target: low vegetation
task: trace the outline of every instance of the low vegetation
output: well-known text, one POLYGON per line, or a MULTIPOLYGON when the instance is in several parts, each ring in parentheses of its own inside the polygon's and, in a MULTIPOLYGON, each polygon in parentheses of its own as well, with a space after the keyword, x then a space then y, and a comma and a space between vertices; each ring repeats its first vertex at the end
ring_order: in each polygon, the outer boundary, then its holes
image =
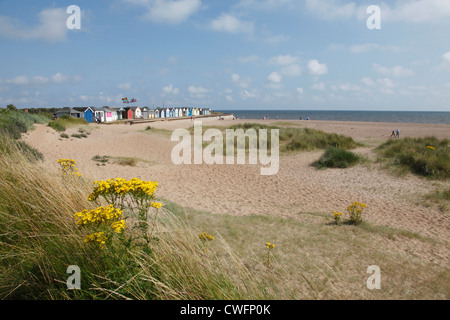
POLYGON ((314 166, 320 169, 327 168, 347 168, 355 165, 363 160, 363 157, 353 152, 347 150, 334 147, 328 147, 324 153, 320 158, 320 159, 313 163, 313 167, 314 166))
MULTIPOLYGON (((48 168, 30 163, 12 140, 1 140, 1 147, 11 152, 0 154, 0 299, 7 299, 226 299, 260 299, 271 298, 264 283, 259 281, 224 240, 217 236, 206 252, 203 241, 198 236, 205 231, 194 228, 172 214, 169 210, 161 208, 151 240, 151 245, 144 246, 130 245, 129 241, 117 239, 104 247, 86 241, 87 234, 85 228, 78 228, 75 213, 94 209, 103 204, 101 200, 88 201, 88 197, 93 191, 93 182, 78 175, 63 173, 55 168, 48 168), (81 290, 67 290, 66 281, 69 276, 66 272, 70 265, 77 265, 81 271, 81 290)), ((139 236, 136 230, 128 228, 129 237, 139 236)), ((126 224, 134 220, 132 214, 126 224)))
POLYGON ((41 115, 25 113, 25 112, 21 110, 11 109, 0 109, 0 135, 7 135, 15 139, 20 139, 22 134, 33 128, 33 125, 37 123, 46 123, 50 120, 46 117, 41 115))
POLYGON ((86 125, 88 124, 86 120, 85 119, 77 118, 68 115, 64 115, 55 120, 50 121, 48 125, 55 130, 59 132, 63 132, 67 130, 68 128, 81 125, 86 125))
MULTIPOLYGON (((225 134, 226 129, 238 130, 240 129, 246 132, 251 129, 256 131, 258 146, 260 142, 260 130, 263 129, 267 130, 267 145, 270 150, 271 144, 271 130, 278 128, 279 132, 280 152, 287 153, 301 151, 310 151, 320 149, 326 149, 330 147, 335 147, 341 149, 354 149, 360 145, 350 137, 343 136, 338 134, 332 134, 321 131, 308 128, 284 127, 254 123, 244 123, 226 127, 215 127, 215 129, 219 129, 225 134)), ((213 127, 203 127, 203 132, 209 129, 213 127)), ((191 134, 194 134, 194 127, 190 127, 191 134)), ((236 149, 238 144, 236 138, 234 144, 236 149)), ((250 144, 246 143, 246 148, 247 150, 250 144)))
POLYGON ((391 139, 381 145, 376 149, 380 157, 380 161, 387 160, 403 172, 409 171, 415 174, 431 178, 445 179, 450 177, 450 149, 449 145, 450 141, 447 139, 440 140, 434 137, 416 138, 411 138, 407 137, 402 139, 391 139))

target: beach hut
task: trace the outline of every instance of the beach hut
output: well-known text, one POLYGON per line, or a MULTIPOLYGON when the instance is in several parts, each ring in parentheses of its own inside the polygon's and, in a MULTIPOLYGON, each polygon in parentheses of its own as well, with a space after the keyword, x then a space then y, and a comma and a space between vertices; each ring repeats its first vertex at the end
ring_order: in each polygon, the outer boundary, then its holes
POLYGON ((110 122, 118 120, 118 113, 116 109, 107 106, 103 107, 105 122, 110 122))
POLYGON ((140 119, 142 116, 142 109, 139 107, 130 107, 130 108, 132 112, 132 117, 128 119, 140 119))
POLYGON ((127 112, 126 108, 122 107, 118 107, 120 108, 116 108, 117 116, 118 120, 121 120, 126 119, 127 112))
POLYGON ((153 109, 149 109, 148 113, 148 117, 151 118, 157 118, 157 111, 153 109))
POLYGON ((56 114, 58 118, 62 116, 63 115, 68 115, 77 118, 84 118, 84 113, 73 108, 66 107, 56 111, 56 114))
POLYGON ((147 107, 143 107, 142 110, 142 115, 143 119, 148 119, 149 117, 149 108, 147 107))
POLYGON ((93 123, 95 119, 95 113, 92 107, 87 107, 84 111, 84 116, 85 120, 89 123, 93 123))
POLYGON ((123 119, 131 119, 135 118, 132 116, 134 115, 133 111, 131 107, 127 107, 125 113, 125 118, 123 119))
POLYGON ((103 109, 101 108, 92 107, 92 108, 94 111, 94 121, 96 121, 96 118, 100 120, 100 122, 105 122, 105 113, 103 109))

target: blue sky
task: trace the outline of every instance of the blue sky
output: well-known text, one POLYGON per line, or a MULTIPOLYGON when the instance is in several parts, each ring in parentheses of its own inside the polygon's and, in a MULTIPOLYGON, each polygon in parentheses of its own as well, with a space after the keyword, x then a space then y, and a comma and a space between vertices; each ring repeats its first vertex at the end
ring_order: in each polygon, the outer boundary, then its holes
POLYGON ((186 0, 138 0, 4 1, 0 3, 0 107, 12 103, 19 107, 120 106, 122 97, 137 98, 139 106, 191 106, 210 107, 216 110, 260 109, 303 110, 400 110, 450 111, 450 0, 395 0, 391 1, 311 0, 237 0, 226 1, 186 0), (69 5, 77 5, 81 10, 81 30, 68 30, 66 22, 70 15, 66 11, 69 5), (381 16, 381 29, 369 30, 366 21, 372 15, 366 12, 369 5, 379 5, 381 16))

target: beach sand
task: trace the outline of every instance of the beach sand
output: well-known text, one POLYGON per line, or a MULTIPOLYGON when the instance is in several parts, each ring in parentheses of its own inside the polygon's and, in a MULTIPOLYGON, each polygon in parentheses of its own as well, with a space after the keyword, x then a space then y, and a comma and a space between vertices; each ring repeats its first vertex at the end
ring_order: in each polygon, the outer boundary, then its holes
MULTIPOLYGON (((213 213, 238 216, 249 215, 260 215, 306 219, 305 212, 331 215, 332 210, 345 211, 349 204, 355 201, 366 203, 368 208, 364 219, 371 223, 410 231, 435 240, 443 245, 430 247, 423 243, 408 242, 404 250, 424 259, 448 267, 450 254, 448 245, 450 220, 448 212, 443 212, 436 206, 424 206, 420 200, 424 195, 449 186, 449 181, 433 181, 410 174, 401 177, 381 168, 380 164, 372 163, 345 169, 318 170, 310 165, 319 158, 323 151, 304 152, 280 156, 279 173, 271 176, 261 176, 260 165, 174 165, 171 160, 171 150, 176 143, 169 140, 173 129, 190 127, 194 124, 188 120, 163 121, 130 125, 120 124, 89 125, 91 133, 86 139, 61 139, 59 133, 44 125, 39 125, 23 139, 44 154, 46 166, 57 166, 56 161, 60 158, 71 158, 76 159, 80 173, 95 180, 119 177, 128 178, 135 177, 159 182, 158 196, 184 206, 213 213), (142 159, 134 166, 124 166, 110 162, 103 166, 91 159, 95 156, 128 157, 142 159), (161 130, 145 130, 147 126, 161 130)), ((269 124, 291 123, 295 126, 312 128, 345 135, 366 143, 366 147, 359 148, 354 151, 375 158, 372 148, 388 139, 393 129, 400 129, 400 137, 414 137, 433 136, 450 139, 450 125, 321 121, 283 120, 236 120, 226 117, 224 121, 213 118, 201 119, 204 126, 227 126, 239 123, 254 122, 269 124)), ((76 127, 66 131, 70 135, 76 132, 76 127)))

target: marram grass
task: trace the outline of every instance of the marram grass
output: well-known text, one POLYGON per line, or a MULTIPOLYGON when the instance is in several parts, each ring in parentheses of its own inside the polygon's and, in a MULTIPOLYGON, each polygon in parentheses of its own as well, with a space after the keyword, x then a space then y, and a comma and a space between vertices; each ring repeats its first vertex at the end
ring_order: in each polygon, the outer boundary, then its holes
POLYGON ((133 245, 128 241, 118 239, 102 249, 84 240, 88 234, 76 224, 75 213, 95 209, 97 204, 87 200, 94 186, 92 181, 74 174, 63 174, 57 164, 53 167, 44 167, 41 162, 30 162, 23 154, 15 141, 1 139, 0 148, 8 148, 9 152, 0 154, 0 299, 209 299, 267 299, 271 297, 262 282, 256 279, 239 258, 218 234, 208 244, 208 253, 198 236, 202 231, 191 227, 163 207, 158 217, 158 221, 149 246, 133 245), (69 265, 77 265, 81 271, 81 290, 68 290, 66 284, 69 274, 65 273, 69 265))

